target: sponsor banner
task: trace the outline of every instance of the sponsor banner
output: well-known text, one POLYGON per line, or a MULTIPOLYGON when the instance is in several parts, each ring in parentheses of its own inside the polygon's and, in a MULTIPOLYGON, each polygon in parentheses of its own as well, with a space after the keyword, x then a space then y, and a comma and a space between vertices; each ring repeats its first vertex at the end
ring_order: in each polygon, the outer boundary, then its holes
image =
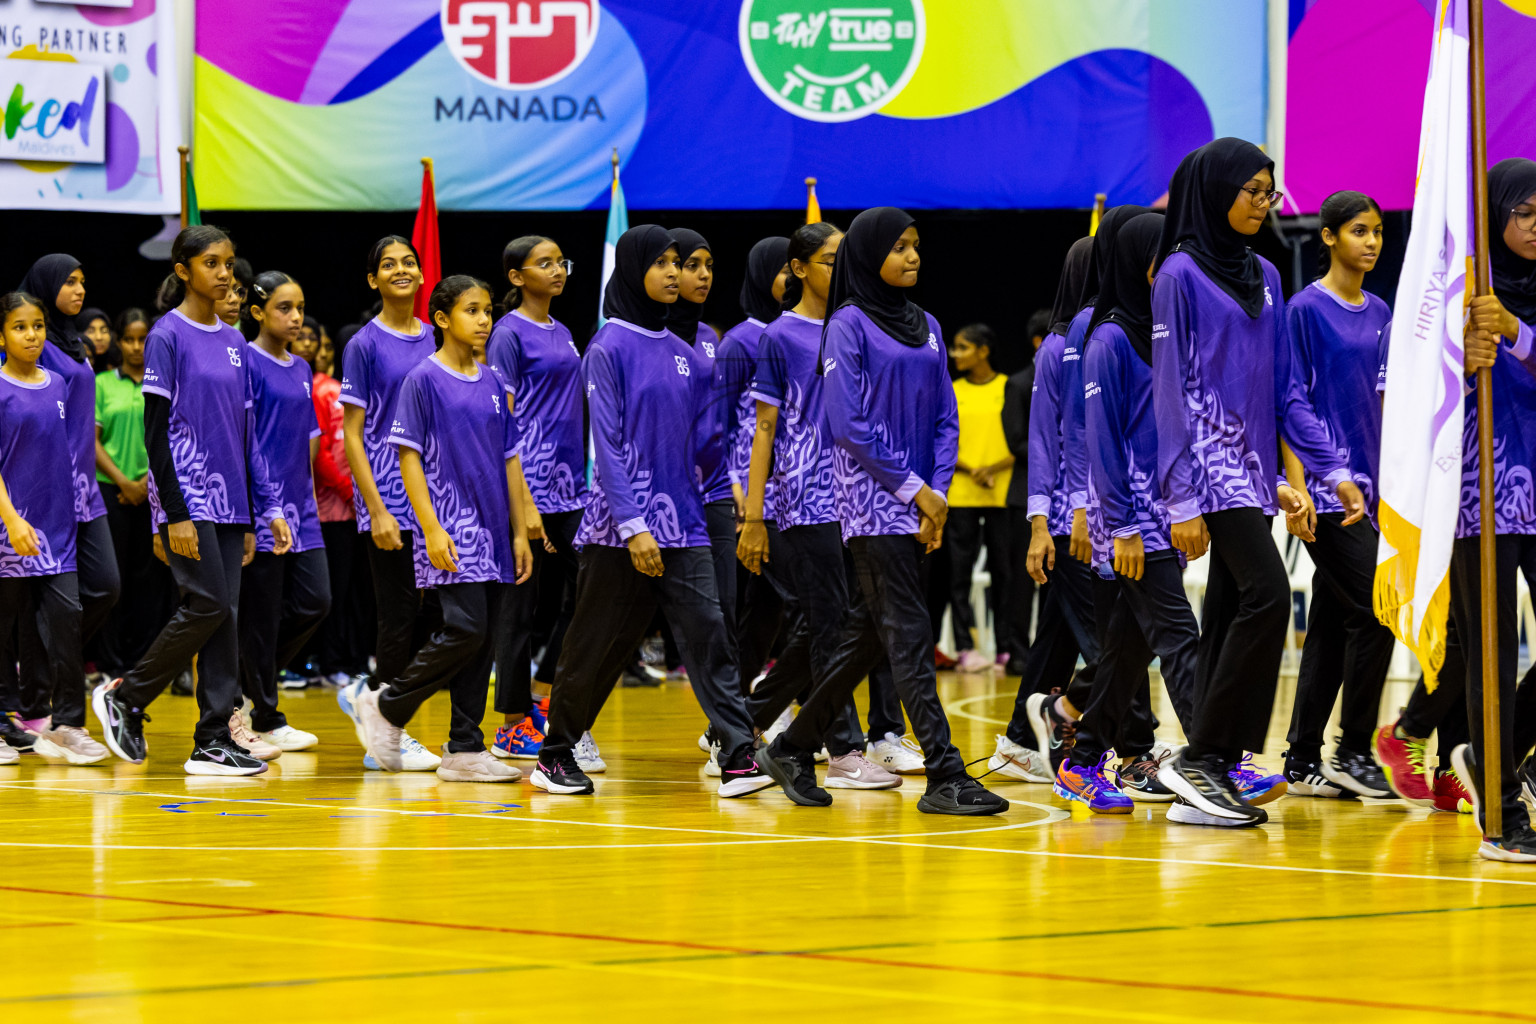
POLYGON ((0 101, 5 103, 0 145, 0 204, 7 208, 73 209, 166 214, 179 209, 176 146, 181 137, 174 66, 174 43, 174 21, 168 0, 135 0, 65 5, 47 0, 8 0, 0 17, 0 69, 0 101))

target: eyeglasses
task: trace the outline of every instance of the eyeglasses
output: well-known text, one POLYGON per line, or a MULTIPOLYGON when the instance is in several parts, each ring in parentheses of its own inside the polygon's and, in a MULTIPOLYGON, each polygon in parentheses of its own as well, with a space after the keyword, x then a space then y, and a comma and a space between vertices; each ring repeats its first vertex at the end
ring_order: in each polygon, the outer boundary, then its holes
POLYGON ((538 269, 542 272, 547 273, 552 273, 557 266, 563 268, 568 277, 571 273, 573 268, 573 261, 566 259, 559 261, 545 259, 534 265, 525 266, 518 269, 524 270, 531 269, 538 269))
POLYGON ((1269 191, 1243 186, 1239 190, 1250 194, 1250 203, 1255 207, 1266 205, 1277 206, 1286 194, 1281 191, 1269 191))
POLYGON ((1510 211, 1519 230, 1528 231, 1536 230, 1536 209, 1516 207, 1510 211))
POLYGON ((243 300, 247 298, 248 294, 248 289, 243 286, 236 285, 231 290, 234 296, 238 299, 243 300))

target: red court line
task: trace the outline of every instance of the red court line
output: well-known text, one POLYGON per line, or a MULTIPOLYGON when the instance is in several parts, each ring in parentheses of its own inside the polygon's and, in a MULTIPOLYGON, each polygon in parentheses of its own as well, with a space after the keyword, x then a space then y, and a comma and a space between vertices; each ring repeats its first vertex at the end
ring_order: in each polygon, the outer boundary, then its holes
POLYGON ((843 963, 892 968, 1146 990, 1272 1000, 1285 1002, 1517 1021, 1536 1021, 1536 1016, 1516 1012, 1381 1001, 1224 987, 1071 975, 1042 972, 894 960, 844 954, 770 950, 672 940, 448 922, 255 907, 0 885, 0 891, 225 911, 262 916, 282 916, 424 927, 448 930, 569 939, 732 954, 843 963))
MULTIPOLYGON (((227 912, 204 914, 160 915, 147 917, 115 919, 104 923, 151 923, 173 921, 193 921, 271 915, 272 911, 257 909, 250 909, 227 912)), ((88 924, 97 924, 96 920, 78 920, 76 921, 55 921, 21 922, 0 925, 0 931, 28 928, 53 927, 75 927, 88 924)))

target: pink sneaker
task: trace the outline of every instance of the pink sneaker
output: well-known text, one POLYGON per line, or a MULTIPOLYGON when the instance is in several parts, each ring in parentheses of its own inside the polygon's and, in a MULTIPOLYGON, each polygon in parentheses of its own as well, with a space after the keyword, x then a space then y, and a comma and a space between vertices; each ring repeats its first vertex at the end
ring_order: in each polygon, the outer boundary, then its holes
POLYGON ((840 788, 864 790, 894 789, 901 786, 902 778, 868 760, 863 753, 856 750, 841 756, 829 758, 824 788, 840 788))
POLYGON ((957 670, 962 673, 983 673, 993 668, 993 662, 985 656, 974 650, 968 650, 961 653, 957 665, 957 670))
POLYGON ((245 749, 251 757, 261 761, 270 761, 279 758, 283 752, 280 748, 257 737, 246 722, 238 708, 232 715, 229 724, 231 737, 236 745, 245 749))

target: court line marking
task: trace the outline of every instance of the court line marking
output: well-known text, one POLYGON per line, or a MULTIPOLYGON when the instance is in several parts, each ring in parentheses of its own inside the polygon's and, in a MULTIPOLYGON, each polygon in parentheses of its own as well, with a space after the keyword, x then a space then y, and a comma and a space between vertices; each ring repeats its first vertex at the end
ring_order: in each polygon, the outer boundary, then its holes
POLYGON ((964 709, 977 702, 1007 698, 1014 701, 1017 697, 1002 693, 996 693, 972 696, 944 703, 947 713, 962 718, 986 724, 1006 726, 1010 724, 1010 720, 993 718, 975 714, 964 709))
MULTIPOLYGON (((208 909, 269 911, 270 915, 437 928, 445 930, 606 942, 752 957, 768 957, 1093 986, 1159 991, 1467 1017, 1535 1021, 1536 1016, 1507 1011, 1399 1003, 1308 994, 1079 975, 915 961, 894 960, 801 950, 770 950, 663 939, 512 928, 501 926, 253 907, 0 885, 0 891, 208 909)), ((553 962, 522 955, 515 959, 479 951, 465 951, 457 955, 497 963, 536 963, 554 969, 582 969, 678 978, 718 986, 721 982, 911 999, 918 1001, 973 1002, 978 1005, 1029 1006, 1022 1000, 979 1000, 968 996, 813 984, 791 980, 698 974, 694 972, 635 970, 636 961, 553 962)), ((243 940, 408 953, 415 957, 456 955, 426 946, 403 947, 338 940, 309 939, 291 935, 271 936, 250 933, 243 940)), ((100 920, 97 925, 207 937, 227 937, 227 933, 100 920)), ((1038 1006, 1055 1014, 1070 1005, 1052 1001, 1038 1006)), ((1142 1015, 1143 1020, 1187 1020, 1187 1016, 1176 1018, 1142 1015)), ((1115 1013, 1116 1019, 1124 1019, 1132 1014, 1115 1013)))

